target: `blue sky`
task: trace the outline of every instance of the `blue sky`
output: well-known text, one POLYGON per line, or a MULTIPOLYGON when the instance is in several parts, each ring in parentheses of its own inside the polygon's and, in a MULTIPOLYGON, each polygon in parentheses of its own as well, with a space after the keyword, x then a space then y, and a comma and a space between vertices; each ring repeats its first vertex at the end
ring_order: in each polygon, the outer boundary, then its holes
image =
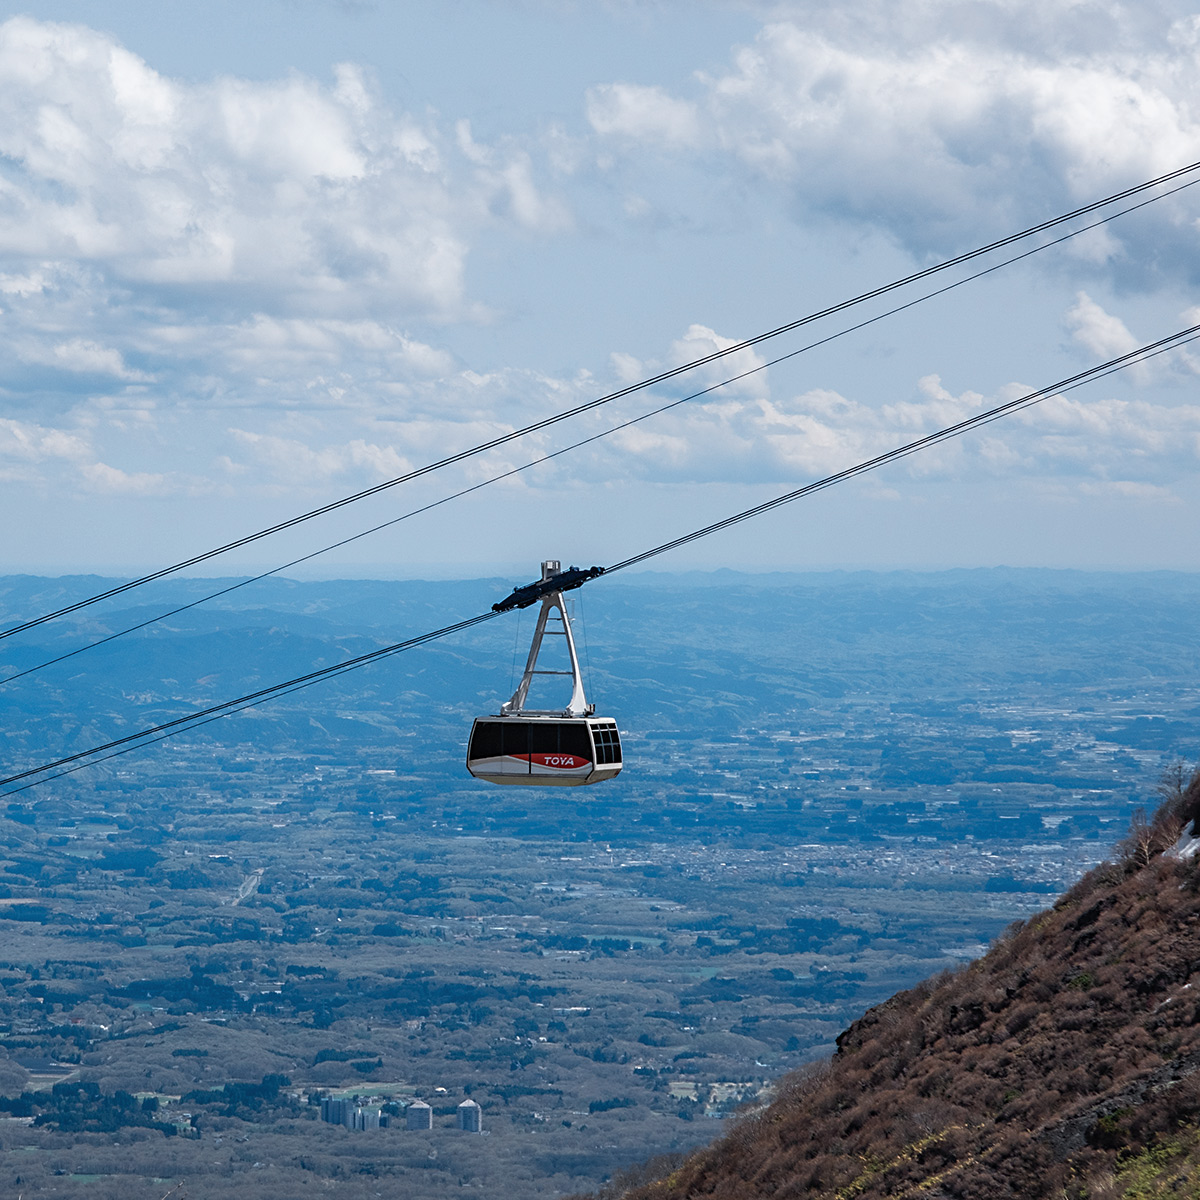
MULTIPOLYGON (((1200 21, 1181 4, 971 3, 459 2, 60 3, 6 7, 0 33, 0 479, 6 570, 123 572, 172 561, 701 354, 1200 157, 1200 21)), ((1195 321, 1200 188, 539 469, 329 556, 324 574, 526 574, 540 557, 608 563, 1195 321)), ((920 567, 1008 565, 1199 569, 1197 362, 1184 354, 1046 403, 1000 426, 658 561, 661 568, 920 567)), ((274 565, 636 414, 654 399, 637 397, 229 559, 221 571, 274 565)))

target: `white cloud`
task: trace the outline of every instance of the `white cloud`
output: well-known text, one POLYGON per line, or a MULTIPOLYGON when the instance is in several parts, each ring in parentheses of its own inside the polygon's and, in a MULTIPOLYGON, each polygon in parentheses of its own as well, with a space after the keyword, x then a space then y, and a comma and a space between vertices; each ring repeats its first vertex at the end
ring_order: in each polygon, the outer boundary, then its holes
MULTIPOLYGON (((767 373, 764 369, 766 360, 759 352, 752 348, 744 348, 721 358, 695 372, 689 372, 678 385, 689 392, 697 390, 700 380, 707 386, 744 376, 720 389, 723 396, 760 395, 767 392, 767 373)), ((692 324, 681 338, 672 343, 668 357, 668 365, 672 367, 681 366, 729 349, 737 344, 737 339, 726 337, 701 324, 692 324)))
MULTIPOLYGON (((69 491, 155 495, 220 493, 234 477, 247 503, 263 495, 331 496, 370 485, 518 425, 530 408, 556 412, 601 391, 588 378, 556 379, 516 370, 484 375, 464 372, 409 383, 395 408, 326 404, 277 415, 260 409, 244 425, 216 432, 209 413, 145 413, 152 421, 131 420, 143 410, 120 408, 121 399, 82 404, 58 430, 43 422, 0 421, 0 477, 56 480, 69 491), (185 470, 134 469, 151 448, 165 444, 190 446, 185 470)), ((991 395, 949 391, 936 376, 927 376, 895 402, 870 405, 827 388, 775 397, 763 387, 738 393, 723 389, 529 470, 509 484, 541 497, 637 481, 684 484, 750 483, 780 491, 823 477, 1026 392, 1015 383, 991 395)), ((1172 479, 1193 475, 1200 461, 1200 405, 1075 393, 1053 398, 987 428, 897 463, 866 482, 868 488, 902 487, 913 479, 1038 481, 1132 496, 1142 487, 1170 489, 1172 479)), ((618 423, 630 410, 617 405, 520 440, 438 477, 422 501, 476 483, 618 423)), ((705 327, 692 326, 661 358, 666 363, 693 344, 722 345, 726 340, 705 327)))
MULTIPOLYGON (((944 252, 1194 161, 1200 137, 1200 24, 1192 16, 1173 24, 1159 12, 1138 16, 1130 6, 1083 3, 935 3, 773 6, 781 16, 735 53, 727 71, 700 76, 693 98, 618 83, 592 90, 586 111, 598 136, 615 146, 641 142, 647 150, 713 148, 782 186, 802 207, 881 227, 919 253, 944 252)), ((1172 264, 1173 245, 1164 245, 1164 230, 1195 254, 1195 234, 1182 211, 1167 204, 1137 220, 1154 234, 1134 235, 1126 222, 1109 239, 1093 238, 1086 253, 1117 255, 1125 236, 1144 236, 1148 256, 1172 264)))
POLYGON ((270 382, 279 403, 296 397, 280 393, 280 389, 302 389, 333 372, 348 382, 367 382, 380 378, 425 378, 451 372, 453 361, 446 352, 436 349, 378 321, 276 317, 260 312, 235 325, 164 325, 146 334, 145 341, 160 354, 194 354, 203 357, 211 367, 219 364, 230 374, 270 382))
POLYGON ((902 436, 906 431, 917 435, 955 424, 986 407, 983 397, 978 393, 969 391, 957 396, 945 389, 938 375, 928 375, 918 380, 918 389, 921 399, 884 405, 880 411, 882 418, 902 436))
POLYGON ((281 80, 253 81, 227 77, 191 84, 162 75, 109 37, 87 28, 17 17, 0 24, 0 151, 9 163, 0 182, 0 255, 93 264, 121 285, 251 289, 275 311, 342 314, 378 309, 443 314, 463 312, 465 264, 470 233, 492 215, 492 197, 500 190, 509 198, 499 218, 544 231, 566 226, 565 209, 539 192, 530 160, 516 150, 453 161, 434 123, 388 110, 356 67, 340 65, 332 87, 297 74, 281 80))
POLYGON ((139 495, 143 496, 161 494, 167 490, 167 478, 159 473, 129 472, 102 462, 81 465, 80 475, 87 489, 94 492, 111 495, 139 495))
POLYGON ((146 495, 163 493, 167 487, 167 478, 159 473, 128 472, 98 460, 94 444, 94 429, 83 428, 72 430, 50 427, 31 422, 0 418, 0 481, 19 482, 27 486, 53 477, 67 492, 146 495))
POLYGON ((255 461, 270 471, 274 480, 285 484, 306 486, 350 475, 373 482, 395 477, 409 470, 413 464, 392 446, 382 446, 359 439, 315 449, 298 439, 234 429, 231 433, 235 439, 249 449, 255 461))
MULTIPOLYGON (((411 329, 487 318, 466 293, 465 268, 473 240, 508 229, 524 243, 571 229, 571 211, 541 186, 538 162, 518 140, 477 141, 467 125, 448 135, 436 113, 413 116, 388 106, 360 68, 341 63, 326 83, 295 73, 283 78, 184 80, 163 75, 109 36, 83 26, 16 17, 0 24, 0 364, 5 384, 0 411, 13 418, 0 432, 0 471, 94 493, 158 494, 224 487, 221 460, 233 471, 266 467, 276 486, 392 476, 412 462, 519 422, 532 382, 498 377, 482 389, 470 385, 446 350, 411 329), (238 419, 256 432, 231 443, 227 419, 211 413, 228 407, 265 414, 238 419), (288 422, 299 411, 315 415, 301 437, 288 422)), ((531 386, 553 393, 562 383, 537 379, 531 386)))
POLYGON ((77 434, 24 421, 0 418, 0 461, 36 463, 54 459, 77 461, 90 455, 90 448, 86 439, 77 434))
POLYGON ((1079 490, 1082 494, 1092 496, 1117 496, 1123 498, 1146 500, 1161 503, 1179 504, 1181 500, 1167 488, 1143 482, 1124 480, 1112 480, 1097 482, 1088 481, 1080 484, 1079 490))
POLYGON ((1066 314, 1066 323, 1076 341, 1102 359, 1114 358, 1134 350, 1142 343, 1125 325, 1119 318, 1107 312, 1084 291, 1079 291, 1074 305, 1066 314))
POLYGON ((498 148, 484 146, 474 140, 469 120, 463 119, 456 123, 457 146, 476 169, 476 181, 480 188, 480 201, 491 211, 498 211, 509 217, 526 230, 543 233, 561 233, 569 230, 573 223, 570 212, 561 200, 543 194, 535 184, 532 161, 527 151, 511 145, 498 148))
MULTIPOLYGON (((916 394, 904 401, 872 407, 827 390, 814 390, 783 401, 764 397, 703 400, 618 434, 593 453, 591 469, 600 479, 624 471, 639 477, 691 481, 758 482, 792 486, 832 474, 1024 394, 1030 389, 1014 383, 989 398, 973 392, 952 395, 934 375, 920 380, 916 394)), ((885 470, 890 481, 906 476, 969 479, 984 476, 1017 480, 1031 477, 1161 484, 1163 479, 1194 472, 1200 461, 1200 405, 1068 395, 1053 397, 991 425, 905 459, 885 470)))
POLYGON ((622 385, 628 385, 637 382, 643 378, 643 363, 634 356, 624 352, 611 352, 610 361, 617 378, 622 385))
POLYGON ((24 298, 35 295, 45 290, 48 285, 46 274, 41 271, 36 270, 23 274, 0 274, 0 294, 11 297, 24 298))
POLYGON ((702 124, 694 104, 671 96, 661 87, 615 83, 598 86, 588 91, 586 103, 587 119, 598 134, 660 143, 672 147, 692 147, 700 141, 702 124))
MULTIPOLYGON (((720 395, 724 397, 765 395, 770 388, 765 357, 751 346, 727 355, 660 385, 661 389, 678 394, 690 394, 721 383, 720 395)), ((725 351, 737 344, 739 340, 721 335, 706 325, 694 323, 677 339, 672 342, 664 358, 643 360, 624 352, 612 352, 609 360, 621 384, 629 384, 725 351)))
MULTIPOLYGON (((439 343, 446 323, 485 318, 467 292, 471 247, 497 230, 518 236, 480 256, 480 275, 515 279, 513 306, 570 305, 570 353, 611 329, 587 306, 628 302, 635 326, 662 318, 648 299, 660 261, 669 297, 684 276, 672 251, 710 226, 666 219, 677 195, 718 178, 713 221, 738 189, 764 192, 770 221, 735 229, 747 209, 728 206, 731 235, 768 239, 780 193, 803 223, 817 210, 880 227, 921 255, 976 241, 1196 156, 1200 121, 1197 22, 1128 28, 1130 10, 1117 5, 858 0, 840 4, 769 4, 775 18, 722 69, 675 89, 616 81, 586 93, 587 126, 519 138, 478 134, 483 126, 390 108, 362 70, 343 63, 329 78, 183 80, 162 74, 108 36, 83 27, 16 18, 0 25, 0 362, 5 378, 0 468, 96 491, 155 494, 220 488, 237 474, 242 492, 356 488, 606 391, 607 382, 496 365, 509 352, 507 330, 451 343, 478 371, 465 371, 439 343), (526 251, 538 237, 580 235, 558 262, 526 251), (648 164, 646 179, 595 170, 597 155, 648 164), (578 198, 578 213, 543 182, 548 170, 578 198), (633 259, 616 243, 633 229, 633 259), (1107 31, 1084 37, 1090 19, 1107 31)), ((522 477, 532 489, 633 478, 792 484, 836 470, 997 402, 973 392, 952 393, 930 374, 888 404, 868 405, 828 389, 780 396, 755 349, 657 389, 671 399, 746 370, 748 379, 522 477)), ((1189 406, 1066 397, 891 472, 1023 478, 1061 473, 1096 487, 1147 486, 1154 471, 1195 469, 1200 423, 1189 406)), ((623 384, 731 346, 711 315, 650 350, 611 355, 612 374, 623 384)), ((1130 349, 1134 333, 1082 291, 1064 318, 1068 335, 1091 355, 1130 349)), ((476 481, 620 419, 614 408, 463 466, 462 476, 476 481)), ((1078 246, 1079 262, 1132 261, 1123 225, 1078 246)), ((1196 229, 1158 214, 1163 253, 1185 263, 1196 229)), ((807 295, 847 261, 833 244, 826 263, 798 263, 795 281, 807 295)), ((727 261, 753 273, 762 247, 730 241, 710 280, 719 289, 727 261)), ((557 354, 552 335, 535 353, 557 354)))
POLYGON ((154 378, 144 372, 128 367, 119 351, 84 338, 74 338, 50 344, 30 344, 19 354, 25 362, 50 366, 75 373, 104 375, 128 382, 147 382, 154 378))

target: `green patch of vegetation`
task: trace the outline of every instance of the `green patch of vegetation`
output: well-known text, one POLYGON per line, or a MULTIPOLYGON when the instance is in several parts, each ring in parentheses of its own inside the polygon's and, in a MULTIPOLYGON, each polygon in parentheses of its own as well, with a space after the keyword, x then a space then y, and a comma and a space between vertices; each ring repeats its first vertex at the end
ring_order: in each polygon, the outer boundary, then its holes
POLYGON ((111 1094, 102 1093, 97 1083, 72 1081, 55 1083, 49 1093, 24 1094, 14 1103, 26 1111, 22 1113, 12 1110, 14 1115, 34 1115, 34 1127, 47 1127, 68 1133, 113 1133, 122 1128, 144 1128, 157 1130, 167 1136, 174 1136, 179 1131, 174 1123, 159 1121, 156 1117, 159 1102, 149 1099, 141 1101, 129 1092, 119 1089, 111 1094))
POLYGON ((1116 1174, 1121 1200, 1158 1200, 1167 1196, 1175 1200, 1200 1200, 1200 1129, 1194 1127, 1123 1159, 1116 1174))

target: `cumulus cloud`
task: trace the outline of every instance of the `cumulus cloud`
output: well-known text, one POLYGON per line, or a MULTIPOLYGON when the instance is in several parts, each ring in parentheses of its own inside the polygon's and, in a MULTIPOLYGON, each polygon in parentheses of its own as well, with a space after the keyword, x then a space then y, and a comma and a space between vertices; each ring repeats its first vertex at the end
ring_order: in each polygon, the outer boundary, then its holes
MULTIPOLYGON (((329 496, 398 476, 416 465, 479 442, 519 423, 529 404, 552 412, 597 394, 594 380, 555 379, 514 370, 481 375, 465 372, 412 385, 396 411, 301 409, 286 424, 268 414, 217 435, 172 416, 158 436, 197 441, 188 475, 168 475, 107 465, 129 458, 129 435, 121 431, 122 414, 90 408, 72 431, 13 421, 0 423, 0 473, 12 478, 47 472, 75 490, 150 494, 219 492, 234 479, 240 495, 287 494, 329 496)), ((626 482, 754 484, 781 491, 821 478, 1025 393, 1029 388, 1014 383, 992 394, 950 390, 932 374, 892 402, 872 405, 828 388, 777 396, 761 381, 755 390, 718 391, 535 467, 503 485, 546 495, 626 482)), ((904 460, 865 482, 868 488, 896 487, 914 479, 1062 481, 1066 487, 1153 499, 1175 478, 1194 474, 1200 458, 1200 405, 1077 393, 1055 397, 972 434, 904 460)), ((421 500, 489 479, 591 434, 602 433, 630 414, 628 406, 598 409, 568 426, 546 429, 437 477, 421 500)), ((726 342, 710 329, 691 327, 661 357, 667 363, 681 346, 726 342)))
POLYGON ((14 274, 0 273, 0 293, 8 297, 26 298, 44 291, 49 284, 45 274, 39 270, 24 274, 14 274))
POLYGON ((9 162, 0 191, 0 254, 98 263, 117 280, 175 286, 235 285, 273 288, 293 304, 320 305, 322 298, 360 290, 420 309, 445 310, 461 302, 465 243, 453 224, 454 205, 435 132, 381 107, 356 69, 342 67, 332 88, 299 76, 263 83, 228 78, 192 85, 164 77, 112 39, 84 27, 13 18, 0 26, 0 150, 9 162))
MULTIPOLYGON (((747 347, 702 366, 660 386, 679 395, 688 394, 723 383, 720 394, 725 397, 765 394, 769 386, 765 357, 752 347, 747 347)), ((626 385, 709 357, 738 345, 738 339, 723 336, 706 325, 694 323, 673 341, 662 358, 642 360, 625 352, 615 352, 610 355, 610 362, 619 381, 626 385)))
POLYGON ((661 143, 673 147, 692 147, 700 140, 702 126, 696 106, 691 102, 673 97, 660 87, 618 83, 596 86, 587 94, 587 115, 590 125, 599 134, 661 143))
MULTIPOLYGON (((599 477, 621 471, 641 477, 687 481, 758 482, 792 486, 832 474, 1024 394, 1030 389, 1015 383, 988 397, 969 390, 955 395, 934 375, 919 380, 913 395, 894 403, 868 405, 823 388, 780 400, 769 396, 709 398, 614 435, 592 458, 599 477)), ((1067 394, 1052 397, 981 430, 921 452, 887 469, 890 477, 933 477, 946 479, 1060 477, 1107 482, 1148 483, 1195 470, 1200 460, 1200 405, 1067 394)))
MULTIPOLYGON (((781 4, 753 42, 738 49, 726 71, 699 76, 692 97, 618 83, 592 90, 587 109, 593 128, 605 143, 720 153, 785 188, 802 207, 879 226, 918 253, 944 252, 1194 161, 1199 134, 1200 20, 1139 13, 1122 4, 1013 2, 965 4, 944 0, 885 6, 864 0, 852 5, 781 4)), ((1152 247, 1166 228, 1194 254, 1195 233, 1182 211, 1166 205, 1157 215, 1152 247)), ((1099 237, 1086 248, 1088 257, 1119 254, 1121 242, 1099 237)), ((1171 264, 1173 248, 1158 246, 1163 261, 1171 264)))
POLYGON ((109 495, 137 495, 144 496, 164 493, 167 487, 167 478, 160 473, 128 472, 102 462, 83 464, 79 471, 86 490, 109 495))
POLYGON ((216 486, 198 477, 222 456, 284 465, 286 449, 234 442, 223 419, 210 430, 195 413, 233 407, 270 413, 327 410, 342 413, 313 442, 342 448, 298 456, 310 481, 348 473, 387 474, 409 459, 370 436, 370 421, 394 416, 417 432, 422 421, 444 438, 458 419, 470 434, 480 393, 456 378, 454 356, 410 328, 487 317, 466 292, 464 273, 472 241, 498 230, 548 237, 572 227, 569 208, 543 188, 531 150, 510 138, 486 145, 464 125, 447 131, 434 112, 414 116, 388 106, 363 70, 344 63, 322 82, 297 73, 263 81, 229 76, 190 82, 163 74, 108 35, 83 26, 16 17, 0 23, 0 352, 3 411, 13 419, 0 440, 5 468, 55 476, 54 438, 74 448, 76 469, 61 476, 66 485, 116 493, 216 486), (167 478, 156 469, 169 455, 148 431, 138 450, 154 457, 155 469, 135 472, 120 453, 120 432, 139 425, 213 452, 167 478), (447 396, 460 396, 469 411, 457 414, 447 396), (440 395, 426 384, 451 379, 440 395))
POLYGON ((278 317, 259 312, 235 324, 169 323, 143 332, 140 342, 156 355, 195 359, 198 369, 221 372, 227 397, 235 394, 243 405, 269 403, 277 407, 334 402, 350 394, 353 403, 363 404, 362 392, 374 394, 383 386, 439 376, 453 370, 452 356, 383 323, 368 319, 278 317))
POLYGON ((0 418, 0 481, 28 484, 53 477, 67 490, 87 493, 147 495, 161 493, 167 486, 166 476, 157 473, 129 472, 100 461, 94 442, 94 429, 80 428, 73 430, 49 427, 32 422, 0 418))
POLYGON ((47 344, 31 344, 19 355, 25 362, 50 366, 75 373, 102 375, 129 382, 146 382, 153 378, 147 373, 128 367, 120 351, 84 338, 72 338, 65 341, 47 344))
MULTIPOLYGON (((780 188, 804 221, 816 210, 878 226, 920 254, 957 247, 1196 157, 1199 20, 1130 26, 1121 5, 925 1, 823 5, 778 3, 756 39, 686 90, 613 81, 586 94, 587 135, 551 130, 542 152, 529 140, 481 140, 469 123, 393 111, 361 70, 343 64, 328 82, 308 78, 179 80, 162 74, 104 33, 17 17, 0 25, 0 353, 12 421, 0 427, 0 470, 56 470, 83 489, 150 493, 220 484, 136 470, 121 452, 123 430, 146 425, 144 448, 193 444, 205 409, 257 409, 219 418, 198 436, 190 469, 298 488, 376 480, 607 390, 585 376, 564 379, 517 369, 462 371, 429 328, 479 316, 465 285, 469 251, 483 229, 506 228, 528 240, 575 230, 576 214, 543 184, 541 152, 573 186, 590 186, 596 157, 649 157, 657 178, 589 194, 588 237, 608 219, 601 205, 625 203, 625 219, 649 229, 667 152, 780 188), (1107 36, 1083 37, 1089 19, 1107 23, 1107 36)), ((749 350, 661 389, 670 399, 743 371, 747 378, 669 417, 640 425, 529 477, 532 482, 640 478, 794 483, 843 467, 996 402, 970 392, 951 394, 931 375, 894 403, 873 407, 830 390, 777 396, 757 351, 749 350)), ((1193 408, 1127 400, 1075 408, 1070 396, 1024 417, 899 468, 919 472, 1033 473, 1058 469, 1095 480, 1139 478, 1120 463, 1194 465, 1200 437, 1193 408)), ((698 321, 655 354, 614 353, 612 372, 624 384, 730 346, 732 339, 698 321)), ((1069 336, 1087 352, 1107 356, 1131 347, 1134 334, 1083 291, 1064 317, 1069 336)), ((473 480, 559 446, 572 435, 556 429, 464 469, 473 480)), ((1183 261, 1196 231, 1169 214, 1158 219, 1164 255, 1183 261)), ((1129 245, 1116 225, 1083 255, 1095 264, 1122 258, 1129 245)), ((616 417, 600 411, 579 427, 591 433, 616 417)))
POLYGON ((560 233, 569 230, 573 224, 570 211, 560 199, 544 194, 536 185, 532 160, 527 151, 511 145, 496 147, 483 146, 474 139, 469 120, 461 119, 456 124, 457 145, 466 159, 474 165, 483 203, 493 211, 498 210, 526 230, 541 233, 560 233))
POLYGON ((1085 292, 1081 291, 1077 294, 1076 303, 1066 314, 1066 321, 1074 339, 1081 345, 1103 359, 1113 358, 1136 349, 1141 343, 1118 317, 1108 313, 1085 292))
MULTIPOLYGON (((556 488, 632 479, 694 484, 710 482, 770 484, 785 489, 829 475, 1029 393, 1030 385, 1014 382, 986 395, 975 390, 951 391, 935 373, 917 379, 908 394, 870 404, 827 388, 775 395, 761 355, 753 347, 656 388, 636 405, 635 412, 671 402, 747 370, 749 377, 611 434, 524 477, 530 486, 556 488)), ((1165 392, 1161 399, 1145 398, 1137 385, 1132 399, 1100 394, 1097 388, 1052 397, 991 425, 917 454, 888 469, 889 479, 1066 479, 1098 485, 1117 481, 1162 485, 1162 480, 1194 472, 1200 458, 1200 407, 1165 392)), ((438 381, 439 393, 451 389, 455 428, 436 419, 405 423, 397 444, 434 446, 454 435, 481 440, 495 431, 494 417, 504 411, 503 396, 541 394, 561 408, 596 394, 592 380, 553 381, 523 373, 438 381)), ((473 481, 537 456, 579 437, 612 428, 630 414, 629 407, 604 407, 566 429, 545 431, 469 468, 473 481)), ((643 360, 622 352, 611 355, 614 377, 624 384, 733 345, 733 340, 698 322, 685 329, 658 358, 643 360)), ((1088 297, 1079 298, 1080 325, 1112 339, 1133 336, 1088 297)), ((884 487, 882 475, 868 486, 884 487)))
POLYGON ((362 439, 314 448, 302 440, 233 429, 232 433, 236 440, 248 447, 254 459, 269 470, 274 480, 290 484, 322 483, 342 476, 351 475, 357 479, 376 482, 400 475, 411 468, 412 463, 393 447, 370 443, 362 439))
POLYGON ((359 68, 341 64, 331 85, 298 75, 266 82, 224 77, 196 84, 166 77, 108 36, 85 27, 17 17, 0 24, 0 152, 7 161, 0 182, 0 254, 13 258, 89 263, 126 286, 252 292, 252 303, 293 314, 348 314, 382 306, 392 312, 447 315, 464 311, 464 269, 471 233, 487 220, 507 220, 546 232, 570 223, 562 202, 542 195, 528 154, 516 147, 487 148, 464 138, 447 143, 434 119, 393 112, 380 98, 359 68), (497 214, 498 192, 508 199, 497 214))
POLYGON ((162 74, 110 37, 83 26, 14 18, 0 24, 0 341, 6 423, 0 430, 0 473, 86 493, 155 494, 220 490, 231 474, 275 488, 306 489, 373 482, 517 424, 538 395, 549 411, 577 399, 578 384, 510 370, 481 377, 458 369, 451 353, 411 331, 411 324, 477 320, 483 314, 466 293, 464 270, 473 240, 509 228, 526 240, 569 232, 574 218, 564 201, 544 189, 531 146, 506 137, 487 144, 465 122, 446 130, 435 113, 413 116, 389 107, 360 68, 342 64, 329 82, 310 78, 181 80, 162 74), (244 409, 233 431, 213 410, 244 409), (287 414, 309 414, 299 433, 287 414))
POLYGON ((87 457, 90 452, 88 441, 78 434, 29 422, 0 417, 0 461, 34 463, 55 459, 78 461, 87 457))

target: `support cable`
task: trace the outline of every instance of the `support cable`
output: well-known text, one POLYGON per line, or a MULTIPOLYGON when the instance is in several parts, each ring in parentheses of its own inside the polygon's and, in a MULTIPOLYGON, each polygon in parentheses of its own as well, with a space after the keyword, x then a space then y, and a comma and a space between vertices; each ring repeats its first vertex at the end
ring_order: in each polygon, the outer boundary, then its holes
POLYGON ((1200 170, 1200 160, 1164 174, 939 263, 671 369, 478 444, 404 474, 116 586, 0 632, 3 639, 250 544, 389 489, 411 481, 665 381, 886 294, 1058 226, 1066 222, 1200 170))
POLYGON ((439 639, 494 618, 498 614, 487 612, 379 649, 355 657, 338 664, 316 670, 289 680, 151 727, 19 773, 0 780, 2 786, 99 754, 146 739, 160 740, 152 735, 183 732, 194 723, 207 723, 203 718, 216 718, 301 688, 372 662, 439 639))
POLYGON ((1200 323, 1142 347, 1054 384, 1003 404, 868 460, 674 539, 605 568, 603 574, 611 574, 718 532, 784 505, 918 452, 1036 404, 1052 395, 1070 391, 1093 381, 1175 349, 1200 338, 1200 323))
MULTIPOLYGON (((604 568, 599 574, 611 574, 763 514, 781 506, 1000 419, 1057 394, 1067 392, 1200 339, 1200 323, 959 422, 907 444, 604 568)), ((126 752, 303 688, 386 657, 435 641, 497 617, 493 610, 356 657, 143 730, 0 779, 0 788, 75 764, 93 765, 95 755, 126 752)), ((21 788, 0 792, 0 797, 34 786, 58 775, 35 780, 21 788)))
POLYGON ((206 595, 0 679, 2 686, 216 599, 378 532, 526 471, 726 387, 891 317, 1069 240, 1166 197, 1200 184, 1200 178, 1186 182, 1167 192, 1124 209, 896 306, 709 386, 662 405, 496 475, 282 564, 206 595))

